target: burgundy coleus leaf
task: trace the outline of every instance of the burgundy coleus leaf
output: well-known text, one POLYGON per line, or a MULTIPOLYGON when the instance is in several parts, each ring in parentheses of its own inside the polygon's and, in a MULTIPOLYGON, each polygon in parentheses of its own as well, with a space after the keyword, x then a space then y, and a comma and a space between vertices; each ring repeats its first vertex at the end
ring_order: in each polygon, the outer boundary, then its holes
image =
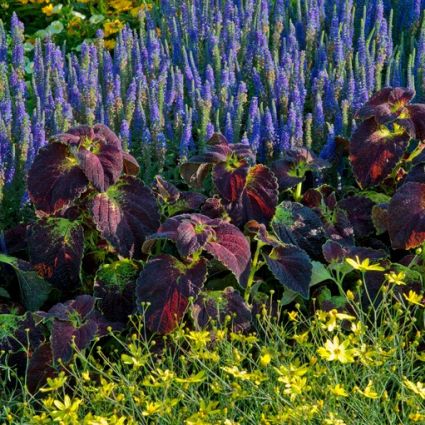
POLYGON ((271 170, 262 164, 258 164, 250 168, 246 177, 244 186, 238 199, 233 202, 227 202, 223 200, 226 209, 235 224, 240 226, 250 220, 255 220, 261 223, 268 223, 274 215, 278 199, 278 184, 276 178, 271 170))
POLYGON ((323 246, 322 250, 325 260, 329 263, 339 263, 343 262, 347 258, 356 258, 357 255, 361 261, 365 260, 367 257, 371 260, 376 261, 386 258, 388 255, 385 251, 381 250, 374 249, 367 247, 360 247, 343 245, 335 241, 328 240, 323 246))
POLYGON ((72 147, 71 150, 78 161, 80 167, 83 172, 96 189, 102 192, 117 181, 123 170, 123 157, 121 143, 117 136, 107 127, 102 124, 96 124, 93 128, 85 125, 71 129, 66 133, 55 136, 54 140, 72 147))
POLYGON ((284 158, 274 161, 270 167, 277 178, 280 190, 283 191, 295 186, 304 180, 306 171, 316 171, 325 168, 329 166, 328 162, 318 157, 311 151, 307 148, 301 147, 285 151, 284 158))
POLYGON ((194 210, 199 210, 201 206, 206 200, 206 196, 200 193, 195 192, 181 191, 175 186, 158 175, 155 178, 155 182, 153 186, 153 190, 161 202, 168 206, 168 213, 171 215, 178 213, 194 210))
POLYGON ((123 161, 123 170, 125 174, 130 175, 137 176, 140 170, 140 167, 137 161, 132 155, 128 153, 123 151, 122 153, 123 161))
POLYGON ((51 218, 41 220, 29 227, 28 234, 28 249, 31 263, 40 275, 55 286, 62 289, 72 291, 80 285, 81 281, 81 270, 84 247, 84 234, 82 226, 77 221, 72 221, 62 218, 51 218))
POLYGON ((326 234, 321 220, 318 214, 310 208, 296 202, 284 201, 276 207, 276 212, 271 223, 272 228, 275 234, 281 242, 285 243, 294 244, 305 250, 311 257, 316 257, 326 239, 326 234))
POLYGON ((338 202, 338 207, 346 211, 350 222, 353 226, 356 237, 361 238, 367 237, 374 232, 374 226, 372 220, 372 209, 375 204, 371 199, 361 196, 350 196, 338 202))
POLYGON ((379 126, 373 118, 363 121, 353 134, 350 143, 350 159, 357 182, 363 188, 369 186, 377 185, 390 175, 396 165, 402 157, 408 145, 410 138, 409 134, 402 128, 400 127, 393 131, 383 126, 379 126))
POLYGON ((404 106, 408 104, 415 94, 414 90, 408 88, 396 87, 398 88, 386 87, 373 95, 365 104, 365 105, 358 110, 355 117, 364 120, 374 118, 378 124, 383 124, 395 120, 403 110, 404 106))
POLYGON ((267 265, 274 276, 282 285, 299 294, 305 299, 309 298, 310 283, 312 274, 312 265, 309 256, 300 248, 293 245, 282 245, 284 246, 274 247, 270 253, 271 254, 263 254, 267 265))
POLYGON ((41 387, 45 385, 47 378, 53 378, 57 373, 53 363, 53 354, 50 342, 45 342, 36 348, 33 353, 32 353, 28 363, 28 368, 26 372, 28 389, 33 394, 41 387))
POLYGON ((419 155, 414 158, 412 162, 412 166, 408 173, 404 178, 403 183, 408 182, 414 182, 425 183, 425 150, 422 150, 419 155))
POLYGON ((425 140, 425 104, 412 104, 406 106, 403 113, 397 121, 401 126, 405 127, 411 136, 411 137, 421 141, 425 140))
POLYGON ((218 193, 225 201, 234 202, 239 199, 245 186, 247 174, 248 174, 249 167, 246 161, 240 161, 236 160, 235 162, 223 162, 216 165, 213 170, 213 180, 218 193))
POLYGON ((334 189, 328 185, 323 185, 319 187, 307 189, 303 194, 302 203, 307 206, 318 211, 328 210, 331 211, 335 209, 337 202, 334 189))
POLYGON ((67 207, 87 189, 88 181, 75 159, 71 155, 69 147, 59 143, 51 143, 39 150, 39 151, 29 171, 27 182, 29 196, 39 215, 50 215, 62 210, 67 207))
MULTIPOLYGON (((225 164, 232 170, 227 170, 229 174, 225 174, 229 180, 233 170, 243 167, 255 162, 255 156, 250 147, 242 144, 229 144, 227 140, 220 133, 215 133, 208 142, 205 151, 200 154, 190 158, 190 160, 182 165, 180 169, 182 178, 192 187, 201 188, 204 180, 215 164, 225 164)), ((225 182, 221 183, 219 180, 219 186, 224 188, 225 182)), ((224 180, 225 176, 221 173, 219 173, 220 178, 224 180)))
POLYGON ((187 310, 190 296, 196 299, 204 284, 207 274, 207 267, 206 260, 202 259, 196 263, 186 264, 167 254, 161 254, 148 262, 137 280, 136 293, 139 307, 143 302, 150 304, 143 313, 146 320, 146 324, 149 330, 163 334, 169 333, 179 324, 187 310))
POLYGON ((330 215, 322 215, 322 220, 324 228, 329 238, 345 245, 354 245, 354 229, 349 219, 346 211, 340 208, 336 208, 330 215))
POLYGON ((155 232, 158 228, 160 218, 155 198, 151 190, 140 181, 131 176, 123 176, 117 183, 109 188, 106 192, 97 194, 94 198, 91 207, 94 222, 103 237, 123 256, 139 258, 141 254, 141 248, 144 241, 147 236, 155 232))
POLYGON ((175 242, 180 255, 184 257, 189 256, 199 250, 204 250, 214 257, 233 273, 239 281, 249 264, 251 254, 249 243, 241 231, 235 226, 220 219, 212 219, 201 214, 181 214, 168 219, 159 227, 158 232, 150 236, 143 249, 152 247, 151 240, 160 239, 168 239, 175 242))
POLYGON ((222 325, 226 323, 226 317, 232 317, 229 324, 232 332, 245 332, 250 329, 252 321, 252 316, 251 311, 238 291, 232 287, 228 287, 221 291, 214 291, 206 293, 201 293, 191 308, 191 314, 193 318, 195 326, 199 329, 208 328, 213 325, 222 325))
POLYGON ((241 231, 235 226, 222 220, 221 223, 214 227, 214 237, 207 242, 205 246, 206 251, 220 262, 235 275, 236 279, 241 282, 246 271, 250 263, 251 255, 249 243, 241 231))
POLYGON ((201 213, 211 218, 222 218, 227 214, 221 199, 217 197, 212 197, 214 198, 209 198, 205 200, 205 201, 201 207, 201 213))
POLYGON ((388 231, 393 249, 411 249, 420 246, 425 240, 425 183, 409 182, 399 188, 391 200, 388 207, 388 231))
MULTIPOLYGON (((66 362, 70 360, 72 355, 72 343, 74 342, 77 349, 81 350, 85 348, 89 345, 96 335, 100 336, 104 334, 105 320, 94 310, 95 300, 92 296, 86 295, 81 295, 72 300, 68 301, 64 304, 60 303, 52 307, 47 313, 41 312, 37 313, 42 317, 53 319, 51 339, 54 360, 61 359, 66 362)), ((110 326, 115 326, 112 322, 110 326)))

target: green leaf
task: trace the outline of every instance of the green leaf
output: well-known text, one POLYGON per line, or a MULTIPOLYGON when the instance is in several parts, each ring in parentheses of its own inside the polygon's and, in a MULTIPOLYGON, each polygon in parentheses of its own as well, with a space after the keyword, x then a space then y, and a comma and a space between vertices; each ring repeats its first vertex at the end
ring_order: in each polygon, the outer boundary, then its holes
POLYGON ((8 292, 3 288, 0 287, 0 297, 5 298, 10 298, 10 296, 8 292))
POLYGON ((310 287, 330 279, 332 279, 332 276, 328 270, 325 265, 320 262, 316 261, 312 261, 312 274, 310 283, 310 287))
POLYGON ((37 272, 32 269, 30 263, 0 253, 0 262, 10 265, 15 270, 20 286, 22 302, 27 310, 32 311, 36 311, 42 306, 49 296, 51 289, 51 285, 38 275, 37 272))

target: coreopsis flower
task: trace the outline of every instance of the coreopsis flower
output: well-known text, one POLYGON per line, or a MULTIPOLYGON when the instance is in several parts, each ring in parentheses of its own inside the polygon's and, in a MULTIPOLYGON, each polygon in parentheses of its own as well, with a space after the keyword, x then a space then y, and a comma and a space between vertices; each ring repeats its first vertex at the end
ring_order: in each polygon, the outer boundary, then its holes
POLYGON ((387 281, 392 284, 400 286, 405 286, 406 284, 407 283, 403 280, 406 278, 406 274, 403 272, 395 273, 397 272, 391 271, 390 273, 386 274, 385 275, 387 281))
POLYGON ((371 264, 369 259, 367 258, 362 261, 360 259, 357 255, 355 258, 356 259, 346 258, 346 261, 352 268, 361 272, 374 271, 383 271, 386 269, 383 267, 379 264, 371 264))
POLYGON ((45 6, 41 9, 44 14, 49 17, 53 15, 54 11, 54 5, 51 3, 49 3, 49 4, 45 6))
POLYGON ((414 291, 410 290, 408 294, 409 295, 403 294, 403 296, 409 303, 417 305, 421 307, 425 307, 424 306, 423 296, 419 294, 414 291))
POLYGON ((329 391, 337 397, 348 397, 349 394, 348 393, 341 384, 337 384, 334 386, 330 386, 328 387, 329 391))
POLYGON ((328 330, 329 332, 333 332, 337 327, 337 320, 341 320, 339 321, 346 320, 351 321, 355 320, 355 317, 347 314, 338 312, 335 308, 326 313, 328 314, 327 315, 328 319, 326 323, 322 325, 323 328, 328 330))
POLYGON ((319 355, 323 358, 328 361, 338 361, 344 364, 354 362, 354 358, 357 354, 357 351, 355 349, 349 348, 351 342, 347 339, 340 343, 338 336, 334 336, 333 340, 326 340, 324 347, 320 347, 317 351, 319 355))

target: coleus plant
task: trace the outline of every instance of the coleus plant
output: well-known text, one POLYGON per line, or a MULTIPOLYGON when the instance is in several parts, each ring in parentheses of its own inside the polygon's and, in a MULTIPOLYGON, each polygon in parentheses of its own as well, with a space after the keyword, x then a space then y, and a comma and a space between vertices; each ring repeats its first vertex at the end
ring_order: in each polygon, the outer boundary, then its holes
POLYGON ((98 263, 102 264, 102 258, 108 255, 129 258, 140 259, 142 255, 141 248, 146 236, 156 231, 160 221, 159 209, 153 191, 135 177, 139 169, 136 160, 122 149, 121 142, 113 132, 102 124, 97 124, 93 127, 82 126, 71 129, 66 133, 55 136, 46 146, 39 151, 28 174, 28 192, 39 220, 27 226, 26 238, 29 261, 35 271, 55 288, 66 294, 78 291, 82 283, 83 263, 95 260, 94 272, 98 263))
POLYGON ((425 159, 423 150, 425 146, 425 104, 409 104, 415 94, 413 90, 404 88, 393 88, 387 87, 375 94, 357 113, 357 118, 361 120, 350 141, 350 159, 357 182, 361 189, 380 185, 389 196, 389 200, 374 209, 375 223, 381 233, 387 230, 394 249, 409 249, 421 246, 425 240, 425 186, 424 169, 425 159))

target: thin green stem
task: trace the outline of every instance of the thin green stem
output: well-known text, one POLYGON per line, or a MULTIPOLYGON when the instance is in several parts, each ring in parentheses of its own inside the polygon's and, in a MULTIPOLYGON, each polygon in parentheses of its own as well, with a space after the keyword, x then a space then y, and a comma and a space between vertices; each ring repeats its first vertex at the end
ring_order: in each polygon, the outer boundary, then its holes
POLYGON ((294 200, 297 202, 301 200, 302 198, 302 182, 299 182, 296 187, 295 189, 294 196, 294 200))
POLYGON ((250 272, 245 290, 244 297, 245 302, 248 302, 251 290, 251 288, 254 282, 255 273, 257 272, 260 267, 262 267, 263 263, 259 263, 259 258, 262 246, 265 244, 259 240, 257 240, 257 245, 253 260, 252 261, 250 272))

